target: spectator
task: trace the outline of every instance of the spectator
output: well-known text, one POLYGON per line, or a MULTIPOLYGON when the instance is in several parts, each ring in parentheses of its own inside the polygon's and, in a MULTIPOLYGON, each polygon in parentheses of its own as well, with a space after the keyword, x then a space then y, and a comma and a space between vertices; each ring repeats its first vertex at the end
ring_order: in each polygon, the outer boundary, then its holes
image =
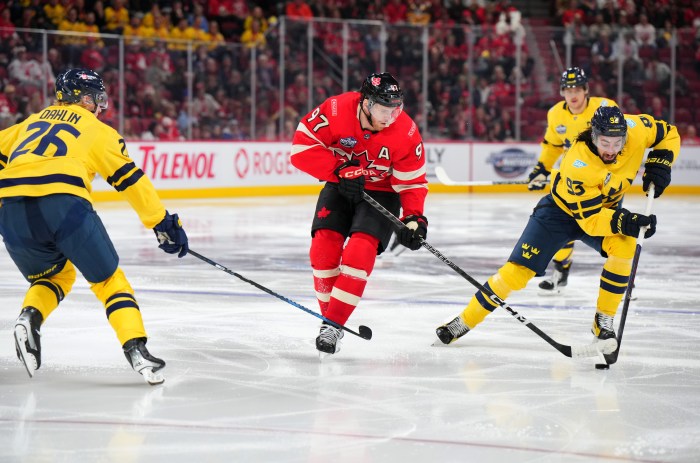
POLYGON ((94 36, 86 38, 83 43, 87 43, 91 39, 95 41, 98 48, 104 48, 104 43, 102 39, 99 35, 100 29, 96 21, 96 14, 93 10, 85 14, 85 21, 83 25, 83 31, 87 33, 95 34, 94 36))
POLYGON ((160 125, 162 129, 161 133, 159 135, 159 141, 174 141, 181 140, 182 138, 178 129, 172 118, 168 116, 163 116, 160 121, 160 125))
POLYGON ((4 87, 4 91, 0 93, 0 130, 6 128, 15 123, 18 110, 18 106, 15 100, 15 86, 9 83, 4 87))
POLYGON ((615 62, 614 45, 611 43, 610 38, 609 31, 605 30, 601 30, 599 38, 591 47, 591 55, 593 67, 593 73, 597 75, 606 82, 612 79, 615 62))
POLYGON ((14 58, 10 63, 8 67, 8 75, 18 83, 23 86, 41 87, 43 84, 42 79, 43 75, 42 68, 39 62, 29 56, 24 46, 18 46, 13 49, 14 58))
POLYGON ((668 109, 664 107, 662 99, 658 96, 653 96, 650 104, 645 111, 645 113, 651 115, 654 119, 661 120, 669 120, 669 114, 668 109))
POLYGON ((391 24, 399 22, 406 22, 407 20, 408 6, 401 0, 389 0, 384 7, 383 10, 385 21, 391 24))
POLYGON ((293 0, 287 2, 285 10, 287 17, 295 19, 312 19, 314 16, 312 11, 309 5, 303 0, 293 0))
POLYGON ((203 82, 197 82, 195 85, 193 101, 192 102, 192 113, 197 115, 200 125, 208 125, 218 120, 217 116, 220 109, 220 105, 211 94, 207 93, 203 82))
POLYGON ((700 145, 700 139, 697 135, 696 127, 691 124, 686 129, 686 134, 682 137, 681 141, 683 145, 700 145))
POLYGON ((243 26, 243 31, 250 30, 252 21, 256 19, 260 21, 260 31, 263 33, 267 32, 269 25, 268 21, 264 14, 263 9, 259 6, 255 5, 251 12, 245 19, 243 26))
POLYGON ((648 22, 648 18, 646 14, 639 14, 639 21, 634 27, 635 38, 639 45, 643 47, 656 47, 656 30, 654 26, 648 22))
POLYGON ((220 30, 219 24, 217 20, 213 20, 209 22, 209 30, 206 36, 206 41, 209 42, 208 50, 212 51, 224 46, 225 46, 226 42, 224 37, 220 30))
POLYGON ((43 8, 45 14, 47 18, 48 18, 54 29, 58 28, 58 27, 63 20, 66 14, 65 8, 60 2, 59 0, 50 0, 43 8))
POLYGON ((83 50, 79 58, 80 66, 86 68, 91 69, 101 74, 105 66, 105 60, 103 55, 95 40, 90 40, 87 45, 83 50))
POLYGON ((243 32, 240 38, 241 43, 248 48, 256 48, 260 50, 264 50, 267 44, 265 35, 261 29, 261 24, 259 19, 254 18, 251 22, 251 27, 243 32))
POLYGON ((0 43, 6 44, 15 34, 15 27, 11 19, 11 13, 10 8, 5 8, 0 11, 0 43))
POLYGON ((130 15, 128 10, 125 5, 126 0, 112 0, 112 6, 105 7, 104 14, 106 24, 105 27, 106 32, 117 34, 121 34, 130 21, 129 19, 130 15))
POLYGON ((602 13, 598 12, 599 13, 595 14, 593 23, 588 27, 588 31, 589 39, 591 43, 595 43, 604 31, 609 36, 612 31, 611 26, 605 22, 605 19, 602 13))
POLYGON ((170 31, 170 39, 176 40, 174 42, 170 42, 168 45, 171 50, 177 52, 185 52, 188 48, 188 44, 197 39, 198 35, 196 30, 188 24, 187 19, 183 17, 179 19, 177 27, 173 27, 170 31))
POLYGON ((106 15, 104 6, 104 2, 101 0, 96 0, 94 3, 93 10, 95 18, 94 23, 97 27, 102 32, 106 31, 106 15))

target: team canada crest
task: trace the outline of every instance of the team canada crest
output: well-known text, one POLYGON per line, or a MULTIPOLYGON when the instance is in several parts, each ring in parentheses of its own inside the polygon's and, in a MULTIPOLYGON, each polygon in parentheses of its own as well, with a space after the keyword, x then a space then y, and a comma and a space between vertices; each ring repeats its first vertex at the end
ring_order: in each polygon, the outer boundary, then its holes
POLYGON ((372 77, 371 82, 372 85, 376 87, 377 86, 379 86, 381 82, 381 78, 379 77, 372 77))

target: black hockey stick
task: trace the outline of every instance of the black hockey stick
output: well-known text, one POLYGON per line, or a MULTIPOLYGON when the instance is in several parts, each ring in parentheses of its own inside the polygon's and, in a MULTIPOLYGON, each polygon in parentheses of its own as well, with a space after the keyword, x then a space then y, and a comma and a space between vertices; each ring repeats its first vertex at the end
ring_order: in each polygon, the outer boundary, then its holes
POLYGON ((261 290, 273 296, 322 320, 326 323, 353 334, 367 340, 372 339, 372 332, 370 328, 361 324, 358 329, 359 333, 343 325, 337 323, 312 310, 305 307, 300 304, 277 293, 229 269, 206 257, 189 248, 188 253, 209 264, 252 285, 261 290))
MULTIPOLYGON (((604 356, 607 366, 616 363, 618 357, 625 325, 628 310, 632 296, 632 292, 634 288, 634 283, 644 240, 644 235, 649 226, 641 228, 637 239, 634 257, 633 258, 630 276, 624 301, 617 334, 618 345, 616 350, 612 353, 604 356)), ((645 211, 645 215, 649 216, 651 212, 654 195, 655 185, 651 183, 647 193, 648 194, 645 211)))
MULTIPOLYGON (((489 296, 490 299, 503 308, 514 317, 565 356, 577 358, 598 356, 601 352, 605 354, 613 352, 617 346, 617 344, 614 339, 605 340, 590 344, 577 346, 571 346, 558 343, 527 319, 512 308, 503 300, 472 277, 424 240, 420 239, 421 245, 461 276, 467 280, 480 291, 489 296)), ((363 192, 363 198, 382 214, 392 222, 396 228, 399 230, 407 226, 379 203, 365 192, 363 192)))

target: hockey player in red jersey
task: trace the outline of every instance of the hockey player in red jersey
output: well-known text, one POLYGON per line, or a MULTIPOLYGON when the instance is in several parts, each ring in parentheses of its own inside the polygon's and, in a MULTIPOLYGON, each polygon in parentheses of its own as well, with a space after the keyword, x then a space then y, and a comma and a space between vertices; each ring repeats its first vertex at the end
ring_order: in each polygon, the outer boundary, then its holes
MULTIPOLYGON (((359 92, 352 91, 331 97, 301 119, 293 139, 291 162, 297 168, 326 183, 319 196, 312 222, 310 256, 315 290, 322 314, 339 325, 345 323, 360 301, 377 255, 385 250, 393 232, 391 223, 362 198, 364 191, 397 216, 402 212, 401 219, 408 227, 397 234, 397 240, 414 251, 421 247, 419 238, 426 238, 428 222, 423 212, 427 189, 424 148, 417 125, 403 110, 403 93, 397 81, 388 73, 373 73, 366 78, 359 92)), ((332 325, 323 323, 315 345, 320 352, 332 354, 338 352, 343 332, 332 325)))

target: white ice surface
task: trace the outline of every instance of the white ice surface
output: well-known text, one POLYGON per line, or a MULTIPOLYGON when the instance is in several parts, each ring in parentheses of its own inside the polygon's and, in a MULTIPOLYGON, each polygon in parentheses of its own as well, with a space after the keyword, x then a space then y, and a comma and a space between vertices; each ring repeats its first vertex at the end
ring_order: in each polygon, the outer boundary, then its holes
MULTIPOLYGON (((164 385, 151 387, 129 368, 101 307, 80 275, 73 291, 42 327, 43 364, 31 380, 15 355, 12 329, 27 287, 2 246, 0 250, 0 288, 3 294, 0 315, 0 455, 0 462, 390 462, 700 462, 700 267, 700 198, 668 195, 654 201, 659 223, 657 235, 644 243, 637 278, 618 363, 607 372, 593 369, 597 359, 567 359, 502 309, 457 343, 448 347, 432 347, 435 327, 459 314, 475 288, 425 249, 379 258, 361 303, 347 327, 370 326, 374 334, 370 342, 346 333, 342 351, 320 363, 313 343, 321 320, 189 255, 180 260, 159 250, 152 232, 143 228, 132 210, 120 202, 96 205, 121 255, 121 265, 134 287, 150 337, 149 349, 167 362, 164 385)), ((194 250, 318 313, 308 261, 309 229, 315 196, 167 201, 168 210, 180 213, 194 250)), ((481 283, 504 263, 539 197, 531 194, 510 195, 431 194, 425 211, 430 220, 428 242, 481 283)), ((537 295, 538 278, 508 300, 511 305, 558 342, 570 345, 589 343, 602 258, 579 243, 566 295, 548 298, 537 295)), ((632 195, 624 203, 629 209, 643 211, 645 198, 632 195)))

